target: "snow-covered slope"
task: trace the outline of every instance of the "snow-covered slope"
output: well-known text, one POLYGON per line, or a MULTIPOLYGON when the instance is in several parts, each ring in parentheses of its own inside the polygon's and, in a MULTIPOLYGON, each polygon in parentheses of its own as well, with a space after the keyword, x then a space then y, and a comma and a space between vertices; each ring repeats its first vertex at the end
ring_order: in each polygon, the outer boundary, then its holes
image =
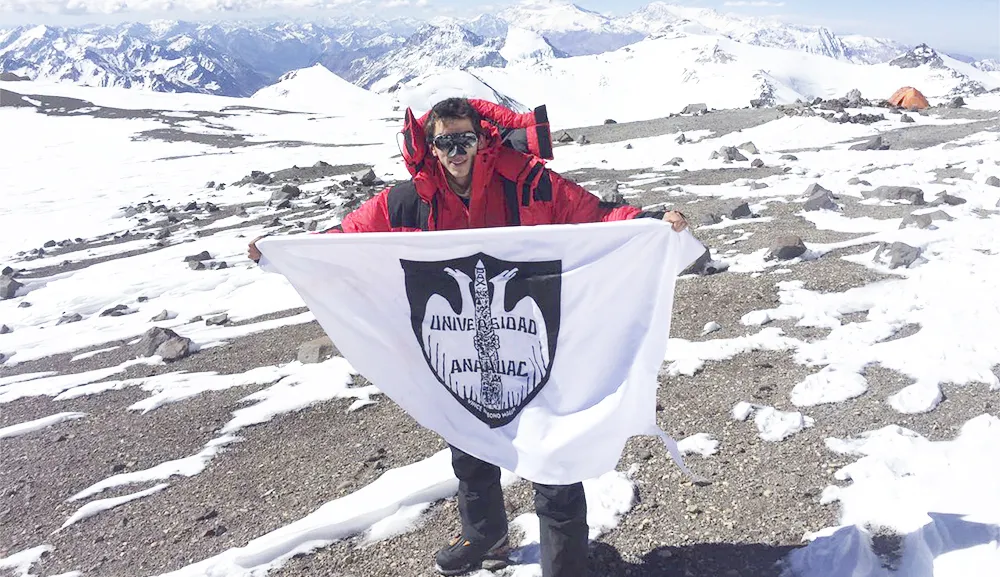
POLYGON ((521 61, 538 61, 551 58, 568 57, 566 53, 552 46, 544 37, 533 31, 521 28, 510 27, 507 31, 503 47, 499 51, 500 55, 509 63, 521 61))
POLYGON ((469 71, 449 70, 420 76, 405 83, 392 94, 401 108, 410 107, 418 116, 428 110, 436 103, 446 98, 458 96, 483 99, 502 104, 521 113, 529 110, 526 106, 508 95, 500 92, 469 71))
POLYGON ((391 105, 391 100, 383 95, 370 92, 351 83, 336 75, 319 63, 309 68, 289 72, 282 76, 277 83, 259 90, 251 98, 279 108, 320 112, 333 112, 339 114, 357 114, 372 111, 386 111, 391 105))
POLYGON ((1000 80, 969 65, 946 58, 947 66, 936 68, 929 65, 907 68, 884 64, 859 64, 810 53, 750 45, 714 36, 680 35, 647 40, 611 53, 546 61, 544 66, 517 63, 504 68, 481 68, 470 70, 495 89, 531 107, 548 103, 552 123, 559 126, 598 124, 608 117, 621 121, 653 118, 678 112, 689 103, 703 102, 714 108, 747 107, 751 100, 770 96, 775 103, 788 103, 801 99, 841 97, 855 87, 870 99, 887 98, 900 86, 916 86, 929 97, 946 97, 964 83, 977 82, 988 88, 1000 86, 1000 80))
POLYGON ((526 0, 518 4, 505 8, 500 15, 506 22, 538 33, 546 38, 556 47, 571 55, 595 54, 613 50, 640 40, 646 36, 644 32, 636 30, 609 17, 580 7, 564 0, 526 0))
POLYGON ((503 44, 502 40, 484 38, 456 25, 438 26, 427 25, 408 39, 400 46, 367 65, 356 81, 360 86, 376 91, 388 90, 401 82, 405 82, 425 73, 474 67, 502 67, 507 64, 499 51, 503 44))

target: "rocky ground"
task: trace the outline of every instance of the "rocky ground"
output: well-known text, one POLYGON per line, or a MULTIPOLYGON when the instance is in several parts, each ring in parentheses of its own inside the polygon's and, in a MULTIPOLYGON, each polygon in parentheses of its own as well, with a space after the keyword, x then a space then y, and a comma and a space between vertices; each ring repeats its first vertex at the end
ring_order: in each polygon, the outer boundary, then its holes
MULTIPOLYGON (((55 548, 33 570, 45 577, 79 569, 85 577, 157 575, 224 551, 305 516, 324 503, 364 487, 384 471, 428 457, 444 447, 442 440, 419 426, 387 398, 356 412, 347 412, 348 400, 329 401, 241 431, 244 440, 229 447, 199 476, 170 479, 171 488, 53 534, 79 504, 65 502, 73 493, 116 472, 140 470, 197 453, 258 385, 210 393, 142 415, 125 408, 148 395, 136 387, 56 403, 45 397, 23 399, 0 406, 0 428, 63 411, 85 411, 90 417, 0 443, 0 558, 46 542, 55 548)), ((812 371, 793 362, 788 351, 760 351, 709 364, 694 377, 662 377, 657 410, 661 426, 676 437, 705 432, 721 442, 713 457, 688 457, 688 464, 712 482, 698 487, 685 478, 655 439, 634 439, 623 453, 620 470, 636 464, 637 505, 615 529, 592 545, 594 576, 778 577, 778 561, 801 542, 804 533, 837 523, 838 507, 819 505, 819 494, 844 462, 822 448, 824 437, 850 435, 896 422, 933 439, 951 438, 966 419, 995 410, 1000 397, 982 387, 966 387, 926 415, 901 415, 888 408, 885 398, 910 383, 902 375, 875 365, 867 369, 870 392, 852 401, 809 408, 817 424, 779 443, 766 443, 750 432, 752 425, 729 418, 734 403, 744 400, 790 410, 790 388, 812 371)), ((237 226, 268 222, 276 233, 302 233, 334 211, 354 206, 382 186, 363 166, 317 166, 248 175, 249 182, 275 188, 269 211, 249 214, 261 205, 209 207, 202 200, 193 207, 134 207, 150 217, 138 230, 90 243, 71 241, 24 253, 26 259, 64 255, 67 262, 16 277, 23 280, 88 266, 107 258, 74 260, 74 251, 159 234, 164 244, 179 231, 200 230, 226 217, 247 215, 237 226), (317 197, 295 193, 294 187, 317 178, 344 177, 317 197)), ((273 576, 337 575, 356 577, 431 576, 432 556, 457 527, 454 500, 433 504, 418 530, 358 550, 353 539, 294 559, 273 576)), ((671 336, 694 340, 742 336, 741 316, 777 303, 774 277, 726 272, 685 277, 678 284, 671 336), (711 320, 722 330, 703 338, 702 329, 711 320)), ((179 360, 168 367, 139 365, 128 369, 124 377, 147 377, 170 370, 236 372, 295 360, 300 344, 323 335, 315 322, 254 334, 179 360)), ((718 252, 735 248, 745 254, 797 235, 807 244, 835 242, 860 236, 819 230, 798 215, 799 203, 768 205, 769 222, 749 221, 737 227, 754 234, 733 246, 722 244, 719 230, 701 230, 699 226, 732 216, 743 200, 703 199, 685 210, 700 240, 718 252)), ((568 130, 571 137, 596 143, 706 128, 723 135, 780 117, 779 109, 749 109, 568 130)), ((627 200, 641 207, 661 203, 683 206, 696 198, 683 192, 684 185, 718 184, 779 174, 795 162, 789 159, 784 166, 737 167, 687 172, 669 179, 676 191, 651 191, 662 183, 639 187, 627 200)), ((880 274, 837 257, 873 248, 863 245, 797 264, 781 280, 802 280, 810 290, 841 291, 879 280, 880 274)), ((901 127, 882 135, 892 149, 917 148, 953 141, 974 131, 998 130, 998 115, 957 109, 941 109, 927 113, 972 118, 977 126, 901 127)), ((81 351, 0 368, 0 377, 40 371, 77 372, 120 364, 133 352, 125 346, 73 363, 68 360, 81 351)), ((589 168, 568 174, 578 181, 602 181, 609 197, 635 173, 589 168)), ((869 206, 843 196, 838 199, 847 215, 899 219, 913 208, 869 206)), ((509 518, 533 510, 530 485, 520 482, 506 491, 509 518)), ((808 341, 824 336, 827 331, 776 322, 788 335, 808 341)), ((101 497, 120 496, 153 484, 111 491, 101 497)))

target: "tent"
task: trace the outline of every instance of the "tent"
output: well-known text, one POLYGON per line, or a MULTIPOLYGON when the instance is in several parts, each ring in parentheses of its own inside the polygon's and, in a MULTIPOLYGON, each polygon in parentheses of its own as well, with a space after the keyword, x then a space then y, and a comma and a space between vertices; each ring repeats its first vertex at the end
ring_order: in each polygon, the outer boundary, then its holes
POLYGON ((890 105, 912 110, 920 110, 928 108, 930 106, 925 96, 918 90, 912 87, 902 87, 893 94, 889 100, 890 105))

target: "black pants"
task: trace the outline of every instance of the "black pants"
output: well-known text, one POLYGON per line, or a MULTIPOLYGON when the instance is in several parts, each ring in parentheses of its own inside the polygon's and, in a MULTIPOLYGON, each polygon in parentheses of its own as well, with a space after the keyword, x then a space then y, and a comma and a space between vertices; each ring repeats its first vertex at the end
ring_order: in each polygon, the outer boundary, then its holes
MULTIPOLYGON (((536 512, 540 522, 540 558, 543 577, 587 577, 588 545, 587 505, 582 483, 560 486, 534 483, 536 512)), ((464 535, 469 540, 497 539, 507 532, 507 519, 501 485, 499 468, 476 458, 452 446, 452 463, 455 474, 459 481, 458 504, 464 535)))

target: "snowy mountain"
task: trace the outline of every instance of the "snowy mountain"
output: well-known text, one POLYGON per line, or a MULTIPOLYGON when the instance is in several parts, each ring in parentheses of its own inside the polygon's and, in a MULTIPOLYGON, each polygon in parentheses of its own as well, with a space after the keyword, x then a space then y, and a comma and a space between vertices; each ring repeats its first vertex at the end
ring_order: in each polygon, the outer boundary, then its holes
POLYGON ((451 70, 472 67, 504 67, 506 62, 500 51, 504 44, 502 39, 487 39, 456 25, 435 26, 427 24, 400 46, 386 53, 377 60, 352 69, 357 74, 356 83, 362 87, 376 91, 386 90, 423 74, 439 70, 451 70))
POLYGON ((253 94, 252 99, 284 109, 306 110, 316 112, 334 112, 340 114, 363 114, 370 110, 385 112, 391 105, 391 101, 386 96, 368 91, 349 82, 329 70, 319 63, 309 68, 289 72, 280 77, 278 82, 262 89, 253 94))

